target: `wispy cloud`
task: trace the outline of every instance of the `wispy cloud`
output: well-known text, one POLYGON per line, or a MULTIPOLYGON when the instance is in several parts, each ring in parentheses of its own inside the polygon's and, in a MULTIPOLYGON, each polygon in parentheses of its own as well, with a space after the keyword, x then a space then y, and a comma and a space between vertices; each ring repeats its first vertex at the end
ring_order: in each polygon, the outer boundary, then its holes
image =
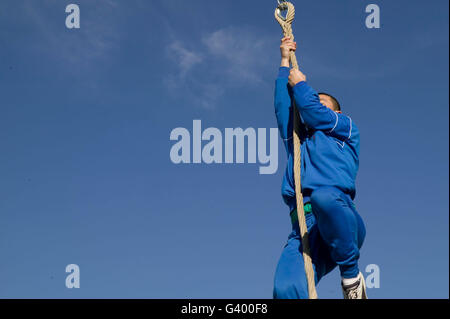
POLYGON ((263 38, 250 28, 243 28, 227 27, 200 36, 194 44, 190 43, 191 48, 176 38, 166 47, 167 55, 176 66, 175 71, 166 76, 165 83, 172 87, 184 88, 184 95, 190 96, 192 102, 203 108, 212 109, 216 107, 219 100, 225 93, 227 89, 245 86, 257 86, 265 81, 263 69, 269 65, 266 52, 271 44, 268 39, 263 38))
POLYGON ((177 61, 179 69, 181 72, 181 77, 185 77, 190 70, 191 70, 193 66, 202 62, 203 58, 199 52, 190 51, 181 44, 182 43, 178 41, 170 44, 167 50, 167 54, 173 54, 173 61, 177 61))
POLYGON ((256 85, 263 81, 261 70, 264 66, 267 66, 267 59, 265 54, 270 44, 267 39, 262 38, 255 32, 248 28, 239 29, 234 27, 221 29, 211 33, 203 37, 202 41, 213 58, 223 61, 228 66, 227 70, 228 76, 232 77, 233 79, 252 83, 256 85))

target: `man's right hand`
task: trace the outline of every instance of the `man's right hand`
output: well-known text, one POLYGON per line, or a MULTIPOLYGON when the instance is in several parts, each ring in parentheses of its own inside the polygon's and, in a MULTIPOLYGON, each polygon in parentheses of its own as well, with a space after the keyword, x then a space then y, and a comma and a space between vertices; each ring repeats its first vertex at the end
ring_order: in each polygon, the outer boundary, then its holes
MULTIPOLYGON (((284 37, 281 41, 281 43, 280 48, 282 61, 286 62, 287 60, 289 67, 290 55, 290 51, 295 51, 297 47, 297 46, 296 42, 292 41, 289 37, 284 37)), ((281 63, 284 64, 286 63, 281 63)))

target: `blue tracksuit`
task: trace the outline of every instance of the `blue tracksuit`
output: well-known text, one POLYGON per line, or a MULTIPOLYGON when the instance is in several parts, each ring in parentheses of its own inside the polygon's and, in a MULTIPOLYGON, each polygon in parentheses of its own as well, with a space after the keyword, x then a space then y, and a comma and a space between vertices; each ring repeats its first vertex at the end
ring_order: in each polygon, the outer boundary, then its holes
MULTIPOLYGON (((292 99, 294 99, 300 114, 302 124, 300 129, 302 189, 305 204, 310 202, 313 213, 306 216, 310 239, 311 253, 316 275, 316 283, 324 275, 339 265, 343 278, 355 278, 359 272, 358 265, 359 251, 365 236, 364 224, 353 203, 355 195, 355 180, 359 164, 359 130, 349 117, 335 112, 321 104, 317 92, 305 82, 301 82, 291 88, 288 83, 289 68, 281 67, 276 81, 275 98, 275 109, 278 125, 287 153, 288 160, 282 186, 282 195, 291 212, 296 208, 296 203, 293 170, 293 141, 292 137, 293 117, 292 99)), ((292 221, 292 230, 277 266, 274 285, 274 298, 308 298, 307 285, 304 270, 298 222, 292 221)))

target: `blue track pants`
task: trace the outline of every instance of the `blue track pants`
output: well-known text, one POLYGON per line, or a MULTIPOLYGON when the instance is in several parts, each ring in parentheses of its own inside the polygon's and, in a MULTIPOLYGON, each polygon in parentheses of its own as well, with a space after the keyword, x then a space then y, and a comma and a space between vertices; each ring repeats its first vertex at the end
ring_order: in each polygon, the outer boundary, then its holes
MULTIPOLYGON (((359 272, 358 264, 359 252, 365 237, 366 230, 362 219, 356 210, 351 197, 335 187, 322 187, 313 191, 310 198, 312 213, 306 215, 306 221, 308 229, 312 261, 315 272, 316 285, 323 276, 332 271, 338 265, 343 278, 355 278, 359 272)), ((278 299, 308 299, 308 289, 302 253, 302 246, 299 231, 298 220, 292 224, 292 231, 283 250, 276 269, 274 281, 273 298, 278 299)))

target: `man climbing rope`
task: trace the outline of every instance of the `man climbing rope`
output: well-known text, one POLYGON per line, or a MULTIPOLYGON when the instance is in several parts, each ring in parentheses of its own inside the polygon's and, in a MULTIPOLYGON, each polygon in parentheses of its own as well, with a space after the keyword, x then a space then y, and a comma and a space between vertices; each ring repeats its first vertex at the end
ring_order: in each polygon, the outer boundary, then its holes
POLYGON ((290 51, 296 51, 296 44, 288 37, 284 37, 281 42, 281 64, 275 90, 275 109, 279 130, 287 152, 288 161, 282 185, 282 193, 285 203, 289 206, 292 225, 292 229, 278 263, 275 275, 273 297, 277 299, 299 299, 308 298, 308 285, 302 255, 303 251, 296 208, 296 198, 293 171, 294 146, 292 137, 293 123, 293 102, 297 106, 301 124, 298 134, 301 142, 301 182, 305 216, 309 237, 310 252, 315 274, 315 283, 339 265, 342 291, 345 299, 367 299, 364 278, 358 267, 359 252, 365 237, 365 226, 353 203, 355 195, 355 180, 359 164, 359 131, 350 118, 342 114, 339 102, 330 94, 318 93, 307 84, 305 75, 297 69, 290 69, 290 51))

